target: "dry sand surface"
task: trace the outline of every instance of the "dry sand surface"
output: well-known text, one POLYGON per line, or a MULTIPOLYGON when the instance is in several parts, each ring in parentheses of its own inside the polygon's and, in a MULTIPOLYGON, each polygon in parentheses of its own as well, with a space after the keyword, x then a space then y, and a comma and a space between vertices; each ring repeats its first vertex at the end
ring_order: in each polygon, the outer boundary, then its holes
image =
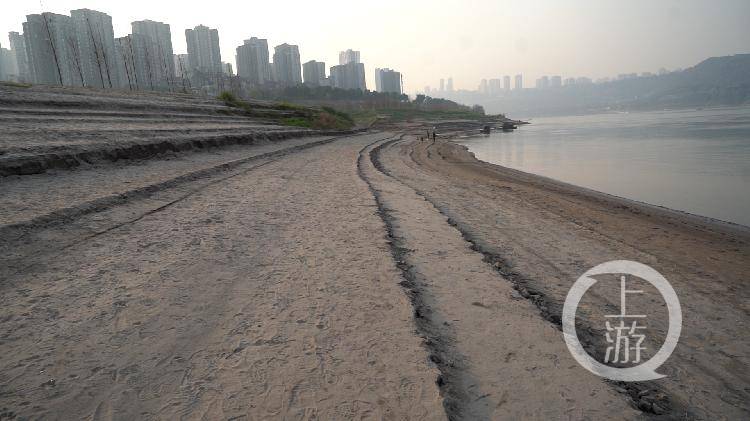
MULTIPOLYGON (((638 204, 476 161, 464 148, 448 142, 421 142, 397 132, 312 137, 117 162, 0 179, 0 418, 91 419, 478 419, 748 419, 748 295, 745 275, 750 267, 750 236, 747 229, 638 204), (569 354, 559 329, 560 305, 571 283, 587 269, 605 260, 635 259, 656 267, 672 282, 682 302, 685 325, 679 347, 663 369, 666 379, 630 385, 602 380, 579 366, 569 354)), ((588 350, 598 356, 604 346, 598 326, 602 313, 617 305, 602 291, 583 304, 579 327, 588 350)), ((654 320, 654 347, 665 326, 654 320)), ((635 310, 660 308, 646 302, 635 310)))
MULTIPOLYGON (((678 346, 668 362, 658 371, 668 377, 654 381, 611 385, 646 414, 679 419, 747 419, 750 414, 750 339, 747 334, 750 306, 747 274, 750 270, 750 232, 748 228, 624 200, 551 180, 477 161, 464 147, 449 142, 404 141, 389 143, 375 151, 374 159, 385 173, 426 200, 448 220, 520 294, 536 304, 539 313, 552 324, 559 325, 562 304, 571 285, 587 269, 608 260, 629 259, 647 264, 658 270, 671 282, 681 302, 683 317, 683 330, 678 346)), ((599 291, 579 309, 579 333, 590 353, 602 356, 604 349, 604 314, 618 314, 619 295, 599 291)), ((633 305, 634 314, 662 311, 661 316, 648 320, 650 331, 657 339, 646 343, 649 349, 657 349, 667 332, 663 300, 651 290, 647 300, 633 305)), ((501 316, 507 307, 494 308, 479 301, 494 311, 491 320, 501 316)), ((407 229, 407 236, 420 231, 407 229)), ((544 358, 535 358, 538 364, 544 363, 544 358)), ((568 355, 557 355, 562 361, 568 355)))
POLYGON ((19 416, 70 419, 175 419, 282 418, 287 419, 444 418, 434 367, 416 332, 410 302, 400 286, 400 274, 391 256, 374 200, 355 168, 360 148, 386 136, 379 134, 341 140, 277 158, 251 162, 219 176, 221 181, 175 197, 170 188, 127 204, 127 210, 94 215, 70 229, 51 228, 25 235, 3 251, 2 311, 1 406, 19 416), (96 224, 86 231, 84 223, 96 224))

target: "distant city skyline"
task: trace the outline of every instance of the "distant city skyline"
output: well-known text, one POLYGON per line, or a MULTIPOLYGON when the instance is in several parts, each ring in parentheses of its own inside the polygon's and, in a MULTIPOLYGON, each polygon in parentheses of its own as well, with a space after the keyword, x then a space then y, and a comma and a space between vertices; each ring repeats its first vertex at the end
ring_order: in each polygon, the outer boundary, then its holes
MULTIPOLYGON (((202 24, 184 31, 188 54, 174 53, 171 24, 148 19, 131 22, 132 33, 115 38, 111 15, 91 9, 70 10, 70 15, 47 12, 26 15, 26 21, 21 24, 25 33, 9 32, 11 49, 0 48, 0 81, 109 89, 180 91, 216 95, 226 89, 246 93, 250 90, 277 90, 303 85, 303 68, 298 45, 285 43, 275 46, 271 62, 267 40, 252 37, 236 48, 237 77, 235 77, 232 64, 222 61, 219 31, 202 24)), ((348 49, 339 53, 339 64, 330 68, 330 75, 326 75, 325 63, 315 61, 305 62, 304 83, 310 87, 328 86, 345 90, 367 90, 365 66, 361 61, 361 51, 348 49)), ((376 92, 403 94, 403 79, 401 73, 388 68, 375 68, 376 92)))
POLYGON ((412 94, 427 85, 435 87, 445 75, 452 75, 455 89, 475 90, 481 79, 500 79, 507 75, 524 74, 524 87, 532 87, 535 80, 544 75, 560 75, 564 78, 585 76, 594 79, 625 73, 655 72, 662 67, 671 69, 688 67, 708 57, 747 52, 750 41, 750 2, 733 0, 720 2, 686 1, 607 3, 576 1, 561 3, 546 1, 521 4, 499 1, 476 1, 468 8, 465 2, 448 1, 439 5, 421 1, 393 2, 393 6, 373 9, 352 7, 350 3, 336 0, 326 9, 304 2, 297 3, 295 13, 290 13, 288 3, 240 6, 226 2, 214 2, 209 9, 201 2, 146 2, 137 0, 124 4, 84 0, 49 0, 42 3, 14 2, 3 5, 0 15, 0 45, 9 48, 8 31, 21 32, 25 16, 43 11, 66 14, 75 9, 90 8, 112 16, 115 38, 131 33, 131 22, 150 19, 170 24, 174 53, 187 53, 184 31, 200 25, 218 29, 223 60, 237 68, 233 52, 244 40, 254 36, 268 40, 269 47, 286 43, 298 45, 302 62, 317 60, 332 65, 337 64, 340 51, 352 48, 362 52, 361 61, 366 64, 367 87, 375 87, 375 68, 388 66, 403 72, 405 90, 412 94))

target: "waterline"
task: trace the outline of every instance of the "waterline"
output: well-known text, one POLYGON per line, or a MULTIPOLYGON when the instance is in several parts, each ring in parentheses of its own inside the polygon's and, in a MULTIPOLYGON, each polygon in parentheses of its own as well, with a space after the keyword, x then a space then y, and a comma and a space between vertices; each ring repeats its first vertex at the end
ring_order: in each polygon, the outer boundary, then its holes
POLYGON ((750 226, 750 107, 696 110, 668 111, 591 115, 534 119, 531 124, 511 133, 496 132, 488 136, 459 140, 481 160, 639 201, 750 226))

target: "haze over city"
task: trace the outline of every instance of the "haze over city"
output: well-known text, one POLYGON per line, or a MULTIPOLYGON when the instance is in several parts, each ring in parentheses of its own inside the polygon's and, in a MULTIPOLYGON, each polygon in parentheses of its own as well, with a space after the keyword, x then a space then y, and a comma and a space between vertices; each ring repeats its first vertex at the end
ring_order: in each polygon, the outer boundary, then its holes
POLYGON ((750 420, 750 46, 750 0, 557 0, 203 1, 4 0, 0 8, 0 419, 127 420, 563 420, 750 420))
POLYGON ((8 31, 20 31, 26 15, 46 11, 67 14, 73 9, 90 8, 112 15, 115 36, 130 34, 130 22, 146 18, 170 24, 175 54, 186 52, 184 30, 201 24, 218 29, 223 61, 235 64, 234 49, 251 36, 267 38, 270 46, 286 43, 299 45, 302 63, 314 59, 335 65, 340 51, 350 48, 360 50, 365 64, 368 87, 374 87, 374 68, 393 67, 403 73, 405 93, 413 93, 427 86, 437 87, 440 78, 453 77, 455 89, 475 89, 481 79, 523 73, 525 87, 532 87, 535 78, 548 74, 559 74, 563 76, 611 77, 624 72, 654 72, 663 67, 670 69, 690 66, 708 57, 744 53, 750 43, 750 2, 740 0, 719 2, 683 1, 606 3, 589 1, 519 3, 504 1, 401 2, 386 0, 367 7, 354 6, 351 2, 335 0, 322 5, 308 2, 250 3, 180 1, 149 2, 138 0, 126 3, 83 0, 48 1, 40 2, 5 2, 0 15, 0 43, 6 48, 8 31))

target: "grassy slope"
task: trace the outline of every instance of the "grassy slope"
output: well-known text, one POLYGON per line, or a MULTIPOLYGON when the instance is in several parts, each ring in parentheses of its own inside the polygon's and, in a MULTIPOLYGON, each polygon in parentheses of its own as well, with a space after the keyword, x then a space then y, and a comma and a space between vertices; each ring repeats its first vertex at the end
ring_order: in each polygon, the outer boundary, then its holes
MULTIPOLYGON (((275 106, 276 109, 288 112, 287 116, 279 119, 279 123, 283 125, 323 130, 348 130, 355 126, 355 120, 347 114, 333 109, 329 107, 304 107, 284 102, 275 106)), ((239 99, 229 92, 222 92, 218 98, 224 102, 227 106, 240 109, 249 114, 253 114, 255 111, 252 105, 239 99)))

